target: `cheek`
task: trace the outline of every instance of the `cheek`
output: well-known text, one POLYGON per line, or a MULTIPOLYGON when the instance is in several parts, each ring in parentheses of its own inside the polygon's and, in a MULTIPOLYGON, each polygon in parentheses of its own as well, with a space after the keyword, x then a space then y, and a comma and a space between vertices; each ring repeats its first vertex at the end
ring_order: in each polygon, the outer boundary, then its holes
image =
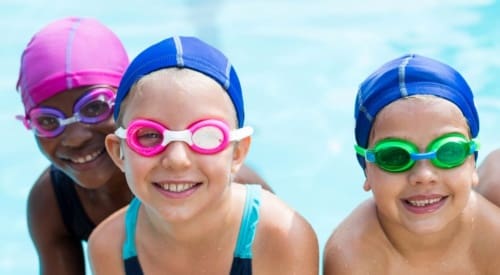
POLYGON ((52 139, 41 138, 35 137, 35 140, 40 151, 46 158, 52 161, 56 159, 53 157, 53 153, 54 154, 57 147, 58 143, 59 142, 57 137, 52 139))
POLYGON ((371 190, 376 200, 383 201, 387 199, 390 200, 398 197, 404 188, 407 181, 403 173, 402 175, 395 174, 390 174, 386 173, 375 167, 366 167, 367 175, 365 183, 365 186, 368 186, 371 190))
POLYGON ((116 126, 111 116, 111 118, 94 126, 100 131, 106 134, 114 132, 116 128, 116 126))
POLYGON ((125 172, 126 177, 129 184, 136 184, 141 181, 146 179, 147 171, 153 170, 153 162, 146 158, 132 156, 130 151, 129 154, 124 157, 123 164, 123 168, 125 172))
POLYGON ((230 178, 232 166, 232 150, 227 150, 215 155, 201 156, 198 160, 198 164, 200 169, 204 171, 204 172, 208 177, 217 178, 221 179, 221 181, 223 177, 225 182, 229 178, 230 178))

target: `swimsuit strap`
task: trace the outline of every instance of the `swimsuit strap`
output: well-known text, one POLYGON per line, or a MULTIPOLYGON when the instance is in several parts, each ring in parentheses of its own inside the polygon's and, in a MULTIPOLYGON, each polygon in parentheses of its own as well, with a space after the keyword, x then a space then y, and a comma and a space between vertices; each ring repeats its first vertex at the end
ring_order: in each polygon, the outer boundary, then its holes
POLYGON ((261 199, 261 186, 254 184, 247 184, 246 187, 247 191, 243 214, 242 218, 237 242, 235 251, 234 256, 238 258, 251 259, 252 257, 252 246, 255 236, 256 230, 259 220, 260 215, 259 211, 261 199))
POLYGON ((131 202, 127 210, 125 218, 125 240, 124 244, 122 248, 122 258, 127 259, 137 255, 135 243, 135 235, 137 219, 139 208, 141 203, 138 199, 134 197, 131 202))

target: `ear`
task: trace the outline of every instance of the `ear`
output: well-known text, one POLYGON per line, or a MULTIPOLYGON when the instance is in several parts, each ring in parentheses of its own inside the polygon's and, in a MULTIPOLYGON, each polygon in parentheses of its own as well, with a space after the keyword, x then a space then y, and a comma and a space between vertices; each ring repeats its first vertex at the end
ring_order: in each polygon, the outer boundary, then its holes
POLYGON ((367 179, 366 177, 363 185, 364 192, 365 191, 367 192, 371 190, 371 186, 368 180, 367 179))
POLYGON ((124 172, 123 165, 123 154, 121 146, 121 142, 119 138, 114 134, 108 134, 105 139, 105 146, 108 153, 110 157, 117 167, 123 172, 124 172))
POLYGON ((478 186, 479 182, 479 177, 477 169, 474 169, 472 177, 472 186, 473 188, 478 186))
POLYGON ((236 143, 233 152, 233 156, 232 161, 231 172, 234 176, 237 173, 243 164, 246 157, 249 151, 250 146, 251 142, 251 137, 247 137, 243 139, 236 143))

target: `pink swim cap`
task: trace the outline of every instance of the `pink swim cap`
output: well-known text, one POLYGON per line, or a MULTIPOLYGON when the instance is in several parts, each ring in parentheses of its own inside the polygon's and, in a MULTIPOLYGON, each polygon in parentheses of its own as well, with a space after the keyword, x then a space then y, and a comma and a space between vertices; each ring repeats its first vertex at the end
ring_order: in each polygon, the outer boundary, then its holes
POLYGON ((24 106, 26 113, 39 104, 49 98, 67 90, 89 85, 104 84, 118 87, 121 78, 129 62, 127 54, 120 40, 111 30, 95 19, 87 18, 69 17, 50 23, 33 36, 22 55, 19 77, 17 84, 17 88, 21 93, 24 106))

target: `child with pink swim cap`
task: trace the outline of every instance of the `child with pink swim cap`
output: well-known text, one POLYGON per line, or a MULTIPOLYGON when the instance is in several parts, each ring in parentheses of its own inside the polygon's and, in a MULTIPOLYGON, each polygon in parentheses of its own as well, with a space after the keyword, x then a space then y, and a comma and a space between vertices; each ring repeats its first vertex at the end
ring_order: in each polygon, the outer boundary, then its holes
MULTIPOLYGON (((28 129, 32 130, 39 148, 51 163, 42 173, 33 185, 28 198, 28 222, 30 234, 39 255, 40 274, 85 274, 85 260, 83 254, 82 241, 87 241, 88 237, 97 224, 117 210, 128 204, 133 196, 126 183, 124 175, 115 165, 106 152, 103 141, 107 135, 116 131, 112 116, 115 93, 122 76, 129 63, 127 54, 120 40, 111 30, 95 19, 89 18, 66 17, 50 23, 36 33, 23 51, 17 88, 21 95, 25 113, 18 117, 28 129)), ((251 169, 245 167, 235 176, 235 181, 247 183, 258 183, 269 189, 266 183, 251 169)))

